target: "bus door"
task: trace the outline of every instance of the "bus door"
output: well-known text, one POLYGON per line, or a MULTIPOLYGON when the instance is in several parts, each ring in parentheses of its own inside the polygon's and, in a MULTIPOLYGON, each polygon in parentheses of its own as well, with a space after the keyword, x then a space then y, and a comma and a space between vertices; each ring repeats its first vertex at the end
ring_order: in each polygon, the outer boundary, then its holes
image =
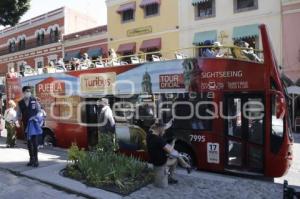
POLYGON ((255 95, 246 94, 242 95, 225 95, 224 114, 225 118, 225 150, 226 158, 225 156, 226 168, 229 170, 235 170, 247 172, 263 173, 264 163, 264 134, 265 116, 264 99, 262 95, 255 95))
POLYGON ((97 112, 99 112, 96 102, 99 99, 95 98, 86 98, 85 103, 86 101, 85 114, 83 114, 85 118, 82 120, 86 123, 87 127, 87 132, 88 146, 95 146, 98 142, 98 136, 97 117, 97 112))

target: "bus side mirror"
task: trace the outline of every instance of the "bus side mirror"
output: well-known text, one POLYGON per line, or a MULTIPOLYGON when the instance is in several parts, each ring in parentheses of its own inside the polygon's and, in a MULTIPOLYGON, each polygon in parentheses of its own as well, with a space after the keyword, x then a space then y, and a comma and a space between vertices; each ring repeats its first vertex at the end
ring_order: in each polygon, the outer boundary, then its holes
POLYGON ((271 94, 276 97, 275 98, 276 118, 283 118, 286 112, 286 101, 284 96, 282 92, 272 90, 271 93, 271 94))

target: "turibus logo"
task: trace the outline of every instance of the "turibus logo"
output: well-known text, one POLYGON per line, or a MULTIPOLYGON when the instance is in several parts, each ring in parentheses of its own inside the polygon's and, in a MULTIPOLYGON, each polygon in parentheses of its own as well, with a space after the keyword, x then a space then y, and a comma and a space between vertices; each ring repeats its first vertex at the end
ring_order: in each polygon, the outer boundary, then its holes
POLYGON ((113 89, 113 86, 116 81, 116 73, 92 73, 88 74, 84 74, 80 75, 80 92, 83 94, 87 94, 94 93, 92 94, 99 93, 112 93, 113 89))

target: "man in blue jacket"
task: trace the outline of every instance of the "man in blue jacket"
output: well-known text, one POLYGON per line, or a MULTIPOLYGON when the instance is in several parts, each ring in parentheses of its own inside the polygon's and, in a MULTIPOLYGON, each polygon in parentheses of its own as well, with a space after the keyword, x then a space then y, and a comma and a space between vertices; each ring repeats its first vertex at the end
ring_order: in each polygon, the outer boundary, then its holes
POLYGON ((29 164, 28 162, 27 166, 31 166, 38 167, 38 135, 34 135, 32 134, 28 135, 26 134, 27 132, 26 131, 29 121, 36 117, 41 110, 41 109, 40 105, 36 99, 36 98, 32 97, 31 91, 31 87, 29 86, 24 86, 22 89, 23 95, 23 99, 18 102, 18 110, 17 114, 19 119, 23 125, 23 129, 25 134, 25 138, 27 138, 27 145, 29 153, 30 159, 29 164))

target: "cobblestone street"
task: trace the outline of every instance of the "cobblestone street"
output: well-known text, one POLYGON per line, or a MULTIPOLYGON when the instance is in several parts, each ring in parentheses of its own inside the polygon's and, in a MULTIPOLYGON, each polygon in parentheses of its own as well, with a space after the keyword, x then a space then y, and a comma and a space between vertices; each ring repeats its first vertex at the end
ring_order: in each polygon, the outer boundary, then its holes
POLYGON ((156 189, 153 185, 146 187, 139 191, 125 198, 128 199, 146 199, 150 198, 173 199, 181 199, 212 198, 210 199, 219 198, 226 198, 230 199, 235 198, 249 199, 264 198, 282 198, 282 184, 274 184, 269 182, 265 182, 257 180, 251 180, 240 178, 231 177, 214 174, 210 174, 198 172, 190 176, 184 175, 178 175, 177 177, 180 182, 176 185, 170 186, 164 190, 156 189))

